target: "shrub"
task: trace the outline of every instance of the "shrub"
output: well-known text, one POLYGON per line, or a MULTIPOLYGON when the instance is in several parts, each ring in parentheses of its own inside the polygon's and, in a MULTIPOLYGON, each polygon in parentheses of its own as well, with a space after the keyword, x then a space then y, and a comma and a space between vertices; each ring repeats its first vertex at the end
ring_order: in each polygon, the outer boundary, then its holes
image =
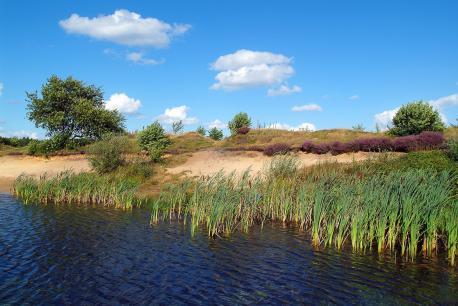
POLYGON ((338 141, 334 142, 329 145, 329 149, 332 155, 336 155, 349 152, 350 151, 348 146, 341 142, 338 141))
POLYGON ((174 121, 172 124, 172 130, 174 134, 177 134, 182 132, 184 127, 182 120, 178 120, 180 121, 174 121))
POLYGON ((241 127, 237 129, 237 134, 241 134, 244 135, 249 133, 250 129, 249 127, 245 126, 241 127))
POLYGON ((305 141, 302 145, 301 147, 301 151, 308 153, 311 153, 313 145, 313 143, 309 141, 305 141))
POLYGON ((442 131, 445 127, 441 119, 438 111, 433 109, 431 105, 423 101, 419 101, 406 104, 401 107, 393 118, 393 126, 389 131, 390 135, 401 136, 414 135, 426 131, 442 131))
POLYGON ((288 153, 291 149, 289 145, 284 143, 278 143, 267 146, 264 150, 264 154, 268 156, 270 156, 284 154, 288 153))
POLYGON ((348 144, 348 151, 359 152, 357 151, 372 152, 378 152, 393 151, 393 143, 390 138, 382 137, 375 137, 373 138, 367 138, 357 139, 349 143, 348 144))
POLYGON ((215 127, 211 129, 210 129, 209 133, 209 137, 214 140, 221 140, 223 138, 223 134, 222 130, 219 129, 215 127))
POLYGON ((197 133, 203 136, 207 135, 206 134, 206 130, 203 126, 199 126, 196 130, 197 133))
POLYGON ((301 151, 303 151, 307 153, 321 154, 325 154, 329 152, 330 151, 330 147, 328 144, 324 143, 315 144, 315 143, 309 141, 305 141, 301 147, 301 151))
POLYGON ((433 149, 440 148, 445 142, 445 140, 443 134, 439 132, 430 132, 426 131, 416 136, 417 137, 417 141, 416 141, 419 148, 420 149, 433 149))
POLYGON ((236 114, 232 120, 228 122, 228 126, 231 133, 231 135, 235 135, 238 133, 238 129, 244 127, 251 127, 251 120, 249 117, 247 113, 241 112, 237 114, 236 114))
POLYGON ((107 135, 104 140, 97 142, 93 144, 89 147, 88 152, 90 155, 89 159, 91 166, 96 172, 100 174, 112 172, 121 166, 125 164, 125 155, 128 151, 129 147, 128 140, 125 136, 119 136, 107 135))
POLYGON ((447 153, 450 159, 455 160, 453 161, 458 161, 458 139, 454 138, 456 139, 452 139, 447 142, 447 153))
POLYGON ((140 149, 148 152, 149 156, 152 161, 156 162, 160 161, 165 150, 171 143, 170 139, 165 133, 165 131, 161 125, 158 121, 156 121, 139 132, 137 138, 140 149))

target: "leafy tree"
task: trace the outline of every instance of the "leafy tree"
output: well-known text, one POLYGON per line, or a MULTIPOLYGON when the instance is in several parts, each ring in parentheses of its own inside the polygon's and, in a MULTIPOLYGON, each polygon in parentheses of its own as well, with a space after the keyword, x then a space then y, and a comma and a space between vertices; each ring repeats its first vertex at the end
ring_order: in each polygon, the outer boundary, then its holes
POLYGON ((251 120, 247 113, 243 112, 239 112, 241 113, 236 114, 233 119, 229 121, 228 126, 232 135, 234 135, 238 134, 238 129, 242 128, 243 127, 247 127, 247 128, 251 127, 251 120))
POLYGON ((177 134, 182 132, 184 127, 182 120, 178 120, 180 121, 174 121, 172 124, 172 130, 174 134, 177 134))
POLYGON ((47 130, 47 135, 51 138, 58 138, 58 142, 64 146, 71 140, 83 139, 92 140, 100 140, 105 133, 121 133, 124 129, 124 118, 119 112, 115 111, 106 110, 104 106, 103 93, 101 89, 93 85, 87 85, 81 81, 69 77, 65 79, 61 79, 53 74, 42 87, 41 92, 41 97, 39 97, 37 92, 27 92, 27 115, 29 119, 34 122, 36 126, 47 130))
POLYGON ((148 126, 138 133, 138 142, 140 149, 147 151, 152 161, 156 162, 160 161, 163 154, 165 150, 171 143, 170 139, 166 134, 164 129, 158 121, 155 122, 148 126))
POLYGON ((203 126, 199 126, 196 131, 198 133, 203 136, 207 135, 206 134, 206 130, 203 126))
POLYGON ((209 130, 209 137, 214 140, 221 140, 223 138, 223 134, 222 130, 219 129, 215 127, 209 130))
POLYGON ((104 139, 91 145, 88 150, 90 155, 89 159, 91 166, 96 172, 101 174, 111 172, 115 170, 119 167, 125 164, 126 160, 125 156, 129 151, 129 145, 128 140, 126 136, 120 136, 108 134, 109 135, 104 136, 104 139))
POLYGON ((389 131, 390 135, 400 136, 413 135, 418 134, 424 131, 440 131, 444 130, 445 126, 441 119, 438 111, 433 109, 431 105, 422 101, 418 101, 416 102, 412 102, 402 106, 393 118, 393 127, 389 131))

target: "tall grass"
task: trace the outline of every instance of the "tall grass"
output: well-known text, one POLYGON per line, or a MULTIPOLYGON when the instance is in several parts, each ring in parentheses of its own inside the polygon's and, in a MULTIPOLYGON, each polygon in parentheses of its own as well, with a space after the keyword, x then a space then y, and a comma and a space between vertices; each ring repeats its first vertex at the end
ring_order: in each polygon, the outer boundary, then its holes
POLYGON ((61 204, 94 204, 108 206, 125 209, 131 209, 132 207, 140 205, 141 201, 135 196, 139 183, 136 179, 120 179, 113 177, 99 175, 92 173, 86 173, 76 174, 66 171, 54 177, 41 176, 40 178, 36 178, 29 176, 20 176, 16 181, 12 193, 21 199, 27 204, 34 203, 39 203, 46 204, 50 203, 61 204))
POLYGON ((187 180, 178 184, 168 186, 153 204, 151 219, 152 225, 161 219, 180 218, 190 222, 192 233, 200 226, 205 226, 209 236, 228 234, 237 229, 247 230, 254 224, 269 221, 294 222, 310 233, 313 243, 318 246, 334 246, 339 249, 348 244, 356 251, 376 250, 380 252, 398 252, 406 258, 414 259, 422 250, 426 256, 433 256, 443 245, 447 251, 450 262, 453 266, 457 255, 458 227, 457 177, 454 171, 433 171, 422 169, 410 169, 401 171, 379 172, 359 171, 364 168, 360 166, 357 171, 346 173, 324 166, 325 174, 315 171, 302 172, 297 162, 288 157, 276 157, 261 176, 251 177, 247 172, 240 176, 233 174, 226 175, 221 172, 211 177, 203 177, 197 180, 187 180))

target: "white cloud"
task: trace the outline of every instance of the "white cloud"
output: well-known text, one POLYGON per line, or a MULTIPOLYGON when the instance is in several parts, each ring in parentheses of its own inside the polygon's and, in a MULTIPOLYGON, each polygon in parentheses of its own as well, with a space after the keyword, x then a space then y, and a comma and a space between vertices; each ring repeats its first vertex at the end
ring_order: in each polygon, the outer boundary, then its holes
POLYGON ((209 124, 208 123, 208 128, 215 128, 222 129, 227 127, 227 124, 223 122, 218 119, 215 120, 209 124))
POLYGON ((292 109, 292 111, 296 112, 309 111, 322 111, 322 107, 316 104, 305 104, 307 105, 298 106, 294 106, 292 109))
POLYGON ((141 106, 141 101, 137 99, 132 98, 128 96, 124 93, 116 93, 111 95, 108 101, 105 101, 105 108, 109 110, 117 110, 122 113, 131 114, 135 113, 141 106))
POLYGON ((294 93, 298 93, 302 91, 301 87, 295 85, 291 87, 287 87, 289 86, 282 84, 284 85, 281 85, 277 88, 272 88, 268 90, 267 94, 268 96, 272 96, 289 95, 294 93))
MULTIPOLYGON (((13 131, 4 133, 0 133, 0 136, 7 137, 16 137, 21 138, 26 137, 34 139, 38 139, 38 135, 36 132, 32 132, 23 130, 18 130, 20 131, 13 131)), ((1 127, 0 129, 1 131, 1 127)))
POLYGON ((156 65, 164 63, 164 60, 158 60, 147 58, 145 58, 143 53, 141 52, 129 52, 131 53, 127 53, 126 58, 129 61, 133 62, 137 64, 148 65, 156 65))
POLYGON ((269 86, 281 84, 294 74, 294 70, 290 64, 292 59, 280 54, 276 54, 268 52, 261 52, 242 49, 230 54, 219 57, 212 65, 213 70, 219 71, 215 78, 217 82, 210 87, 215 90, 221 89, 234 90, 258 86, 269 86))
POLYGON ((358 100, 360 98, 359 95, 355 95, 357 94, 350 96, 349 99, 352 100, 358 100))
POLYGON ((429 103, 434 107, 439 110, 440 110, 445 107, 450 106, 458 106, 458 94, 453 94, 451 95, 439 98, 435 100, 430 100, 429 103))
POLYGON ((3 93, 3 90, 4 86, 2 82, 0 82, 0 97, 3 93))
POLYGON ((314 131, 316 130, 316 126, 314 124, 305 122, 303 123, 302 123, 297 126, 292 126, 288 124, 278 123, 271 124, 266 127, 267 128, 272 129, 276 129, 294 131, 314 131))
POLYGON ((68 33, 85 35, 96 39, 108 41, 123 45, 134 46, 149 46, 158 48, 167 47, 174 36, 183 34, 189 30, 191 26, 187 24, 169 24, 155 18, 149 17, 144 18, 139 14, 123 9, 115 11, 112 15, 102 15, 92 18, 79 16, 78 14, 73 14, 67 19, 59 21, 59 25, 68 33))
POLYGON ((188 117, 188 112, 190 108, 185 105, 170 108, 166 108, 165 113, 155 118, 158 120, 162 123, 171 124, 174 122, 179 121, 181 120, 183 124, 187 125, 188 124, 194 124, 198 122, 198 119, 195 117, 188 117))
POLYGON ((378 127, 379 128, 383 131, 387 130, 392 124, 392 120, 396 114, 399 109, 399 107, 394 109, 384 111, 375 115, 374 116, 375 122, 378 127))

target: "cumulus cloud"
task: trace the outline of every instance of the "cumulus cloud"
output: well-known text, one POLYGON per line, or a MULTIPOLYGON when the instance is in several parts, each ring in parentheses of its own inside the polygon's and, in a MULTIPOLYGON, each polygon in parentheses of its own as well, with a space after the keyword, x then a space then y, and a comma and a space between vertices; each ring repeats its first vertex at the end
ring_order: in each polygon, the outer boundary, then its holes
POLYGON ((445 107, 452 106, 458 106, 458 94, 453 94, 451 95, 439 98, 438 99, 429 101, 430 104, 434 107, 440 110, 445 107))
POLYGON ((287 87, 289 86, 282 84, 284 85, 281 85, 277 88, 272 88, 268 90, 267 95, 270 96, 274 96, 289 95, 294 93, 298 93, 302 91, 301 87, 295 85, 291 87, 287 87))
POLYGON ((316 126, 314 124, 305 122, 303 123, 302 123, 297 126, 292 126, 288 124, 280 123, 274 123, 267 126, 266 128, 275 129, 285 130, 294 131, 314 131, 316 130, 316 126))
POLYGON ((3 90, 4 86, 2 82, 0 82, 0 97, 3 93, 3 90))
POLYGON ((375 122, 377 127, 381 129, 383 131, 387 130, 392 124, 392 120, 396 114, 399 109, 399 107, 394 109, 384 111, 375 115, 374 116, 375 122))
POLYGON ((280 54, 276 54, 269 52, 262 52, 243 49, 230 54, 219 57, 212 65, 213 70, 219 71, 215 78, 217 82, 210 87, 215 90, 221 89, 232 90, 260 86, 271 86, 281 84, 294 74, 294 70, 291 65, 292 59, 280 54))
MULTIPOLYGON (((0 136, 7 137, 16 137, 21 138, 26 137, 34 139, 38 139, 38 135, 36 132, 32 132, 23 130, 18 130, 20 131, 13 131, 2 133, 0 133, 0 136)), ((0 129, 1 131, 1 127, 0 129)))
POLYGON ((359 95, 355 95, 357 94, 350 96, 349 99, 352 100, 358 100, 360 98, 359 95))
POLYGON ((170 108, 166 108, 166 109, 163 114, 162 114, 155 118, 158 120, 162 123, 168 124, 172 124, 174 122, 179 121, 181 120, 183 124, 187 125, 190 124, 194 124, 198 122, 198 119, 195 117, 188 117, 188 111, 191 109, 185 105, 181 105, 183 106, 179 106, 170 108))
POLYGON ((145 58, 143 53, 141 52, 131 52, 126 54, 126 59, 131 62, 138 64, 147 65, 156 65, 164 63, 164 61, 162 60, 158 60, 147 58, 145 58))
POLYGON ((115 11, 112 15, 101 15, 93 18, 80 16, 77 14, 73 14, 67 19, 62 20, 58 23, 67 33, 85 35, 96 39, 108 41, 123 45, 134 46, 147 46, 159 48, 167 47, 173 37, 183 34, 189 30, 191 26, 187 24, 170 24, 155 18, 149 17, 144 18, 139 14, 123 9, 115 11))
POLYGON ((309 111, 322 111, 322 107, 316 104, 305 104, 307 105, 297 106, 293 106, 292 111, 296 112, 309 111))
POLYGON ((208 128, 215 128, 222 129, 227 127, 227 124, 223 122, 218 119, 215 120, 209 124, 208 123, 208 128))
POLYGON ((109 100, 105 101, 105 108, 109 110, 116 110, 122 113, 129 114, 131 114, 136 113, 141 106, 141 101, 137 99, 132 98, 128 96, 124 93, 115 93, 110 96, 109 100))

